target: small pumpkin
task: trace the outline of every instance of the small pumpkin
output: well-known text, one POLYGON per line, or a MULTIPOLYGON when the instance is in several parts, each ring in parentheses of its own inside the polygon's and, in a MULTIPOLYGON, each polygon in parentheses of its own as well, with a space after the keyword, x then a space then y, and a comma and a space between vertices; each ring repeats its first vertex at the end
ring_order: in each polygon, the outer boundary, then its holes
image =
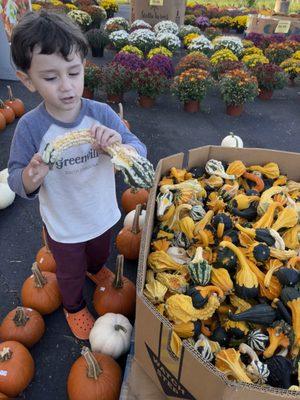
POLYGON ((234 132, 230 132, 228 136, 224 137, 224 138, 221 143, 221 146, 224 147, 230 147, 243 148, 243 142, 241 138, 233 133, 234 132))
POLYGON ((5 341, 0 344, 0 370, 5 372, 0 375, 0 391, 10 397, 16 397, 29 385, 34 375, 35 368, 33 359, 27 348, 20 343, 15 341, 5 341))
POLYGON ((30 308, 21 307, 17 307, 8 313, 6 317, 4 318, 0 327, 0 339, 3 341, 12 340, 17 341, 21 343, 28 348, 32 347, 35 344, 40 340, 43 335, 45 331, 45 325, 44 321, 42 317, 37 311, 30 308))
POLYGON ((15 98, 12 91, 11 86, 8 85, 7 87, 8 91, 8 99, 4 102, 5 104, 6 105, 12 108, 14 112, 16 117, 21 117, 25 112, 25 107, 23 101, 18 98, 15 98))
POLYGON ((0 102, 0 113, 4 116, 6 123, 7 124, 8 124, 12 123, 15 119, 15 114, 12 108, 4 104, 4 103, 1 99, 0 102))
POLYGON ((89 338, 92 350, 96 352, 108 355, 115 359, 119 358, 123 354, 129 350, 132 330, 132 327, 128 319, 124 316, 120 314, 110 313, 109 312, 97 319, 90 333, 89 338))
POLYGON ((55 260, 51 251, 49 248, 46 234, 44 226, 42 230, 42 235, 44 243, 44 245, 38 252, 36 256, 36 260, 37 264, 41 271, 47 271, 55 273, 57 268, 55 260))
POLYGON ((122 375, 121 369, 114 359, 104 354, 94 352, 92 353, 87 347, 83 347, 82 350, 81 355, 72 366, 67 381, 67 389, 69 400, 80 400, 84 399, 95 400, 118 400, 120 392, 122 375))
MULTIPOLYGON (((123 226, 125 227, 132 228, 133 223, 135 214, 135 210, 131 210, 125 217, 123 226)), ((141 213, 139 217, 139 229, 142 230, 144 226, 145 222, 146 212, 146 210, 141 210, 141 213)))
POLYGON ((115 274, 113 274, 102 284, 97 286, 94 292, 93 301, 95 309, 100 316, 110 312, 111 313, 122 314, 130 318, 134 316, 135 308, 135 302, 136 294, 135 285, 127 278, 123 276, 124 260, 124 256, 118 254, 116 262, 116 269, 115 274))
POLYGON ((3 114, 1 112, 0 115, 0 130, 4 130, 6 127, 6 120, 3 114))
POLYGON ((135 210, 135 209, 138 204, 147 204, 149 193, 146 189, 141 189, 127 188, 123 193, 121 197, 121 204, 124 211, 127 215, 130 211, 135 210))
POLYGON ((35 309, 43 315, 53 313, 61 304, 62 300, 60 292, 57 281, 56 274, 49 272, 41 272, 37 265, 37 263, 33 263, 31 270, 32 270, 33 275, 26 279, 23 285, 21 290, 21 294, 22 302, 25 307, 29 307, 35 309))
POLYGON ((125 226, 118 234, 116 240, 116 246, 120 254, 123 254, 126 259, 132 260, 136 260, 139 255, 141 236, 141 232, 139 228, 139 218, 141 211, 141 204, 136 206, 136 208, 133 223, 131 228, 125 226))

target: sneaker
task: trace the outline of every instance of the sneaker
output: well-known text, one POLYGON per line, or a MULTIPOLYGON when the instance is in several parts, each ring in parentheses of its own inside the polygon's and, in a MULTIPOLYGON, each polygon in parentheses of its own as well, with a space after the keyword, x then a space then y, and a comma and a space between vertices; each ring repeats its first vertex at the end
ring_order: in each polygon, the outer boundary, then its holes
POLYGON ((104 266, 95 274, 93 274, 87 271, 86 273, 87 277, 93 281, 96 285, 103 285, 104 282, 113 275, 113 272, 105 266, 104 266))
POLYGON ((64 313, 68 324, 71 330, 75 337, 81 340, 88 340, 90 332, 95 322, 95 320, 88 310, 86 306, 85 308, 75 313, 70 313, 66 310, 64 308, 64 313))

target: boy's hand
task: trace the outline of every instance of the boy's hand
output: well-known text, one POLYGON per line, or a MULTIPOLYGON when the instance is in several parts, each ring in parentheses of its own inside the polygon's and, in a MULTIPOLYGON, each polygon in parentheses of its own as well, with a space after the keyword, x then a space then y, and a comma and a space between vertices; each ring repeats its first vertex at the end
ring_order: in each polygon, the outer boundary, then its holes
POLYGON ((44 163, 40 154, 36 153, 32 158, 26 168, 24 168, 22 177, 26 193, 29 194, 35 191, 42 183, 45 177, 49 171, 49 166, 45 163, 44 163))
POLYGON ((91 134, 94 139, 95 139, 95 143, 93 147, 96 151, 100 151, 104 150, 105 152, 106 147, 107 147, 116 142, 120 142, 122 141, 121 136, 119 133, 114 130, 102 125, 93 125, 91 128, 91 134))

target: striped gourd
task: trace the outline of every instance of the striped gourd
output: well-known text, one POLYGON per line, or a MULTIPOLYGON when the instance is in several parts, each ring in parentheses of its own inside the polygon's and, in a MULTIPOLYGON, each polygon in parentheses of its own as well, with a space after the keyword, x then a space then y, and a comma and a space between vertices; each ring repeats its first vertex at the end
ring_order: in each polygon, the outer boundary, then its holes
MULTIPOLYGON (((154 179, 154 172, 152 164, 145 158, 141 156, 119 143, 115 142, 104 150, 111 156, 111 160, 117 170, 123 171, 122 172, 126 183, 133 188, 148 188, 152 187, 154 179)), ((74 131, 58 137, 52 142, 47 144, 42 155, 43 161, 48 164, 53 165, 59 157, 62 152, 68 148, 86 143, 94 144, 94 138, 92 138, 90 130, 80 130, 78 131, 74 131)))
POLYGON ((267 335, 263 333, 260 329, 250 331, 247 337, 247 342, 250 347, 254 350, 259 352, 263 352, 265 350, 266 346, 267 343, 269 339, 267 335))
POLYGON ((195 255, 193 259, 188 265, 188 266, 190 277, 194 284, 204 286, 208 284, 210 280, 212 267, 204 258, 203 260, 203 250, 201 247, 197 247, 195 255))

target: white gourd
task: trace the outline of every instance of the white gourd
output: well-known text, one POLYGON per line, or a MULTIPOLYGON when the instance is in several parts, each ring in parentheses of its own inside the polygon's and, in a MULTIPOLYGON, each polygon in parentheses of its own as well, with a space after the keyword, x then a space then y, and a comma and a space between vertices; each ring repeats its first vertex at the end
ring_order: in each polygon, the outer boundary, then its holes
POLYGON ((15 194, 10 188, 7 183, 0 183, 0 210, 9 207, 13 202, 15 198, 15 194))
MULTIPOLYGON (((126 216, 124 220, 124 227, 126 227, 131 228, 132 226, 135 214, 135 210, 131 210, 126 216)), ((139 227, 140 231, 143 227, 145 222, 146 213, 146 210, 142 210, 140 215, 139 218, 139 227)))
POLYGON ((107 313, 97 319, 90 333, 89 338, 92 350, 98 352, 108 355, 116 359, 129 350, 132 330, 132 326, 127 318, 121 314, 107 313))
POLYGON ((4 169, 1 171, 0 172, 0 183, 7 183, 8 177, 8 169, 6 169, 8 168, 4 169))
POLYGON ((232 147, 243 148, 243 143, 242 139, 238 136, 233 134, 233 132, 229 132, 231 133, 223 139, 221 143, 221 146, 226 147, 232 147))

